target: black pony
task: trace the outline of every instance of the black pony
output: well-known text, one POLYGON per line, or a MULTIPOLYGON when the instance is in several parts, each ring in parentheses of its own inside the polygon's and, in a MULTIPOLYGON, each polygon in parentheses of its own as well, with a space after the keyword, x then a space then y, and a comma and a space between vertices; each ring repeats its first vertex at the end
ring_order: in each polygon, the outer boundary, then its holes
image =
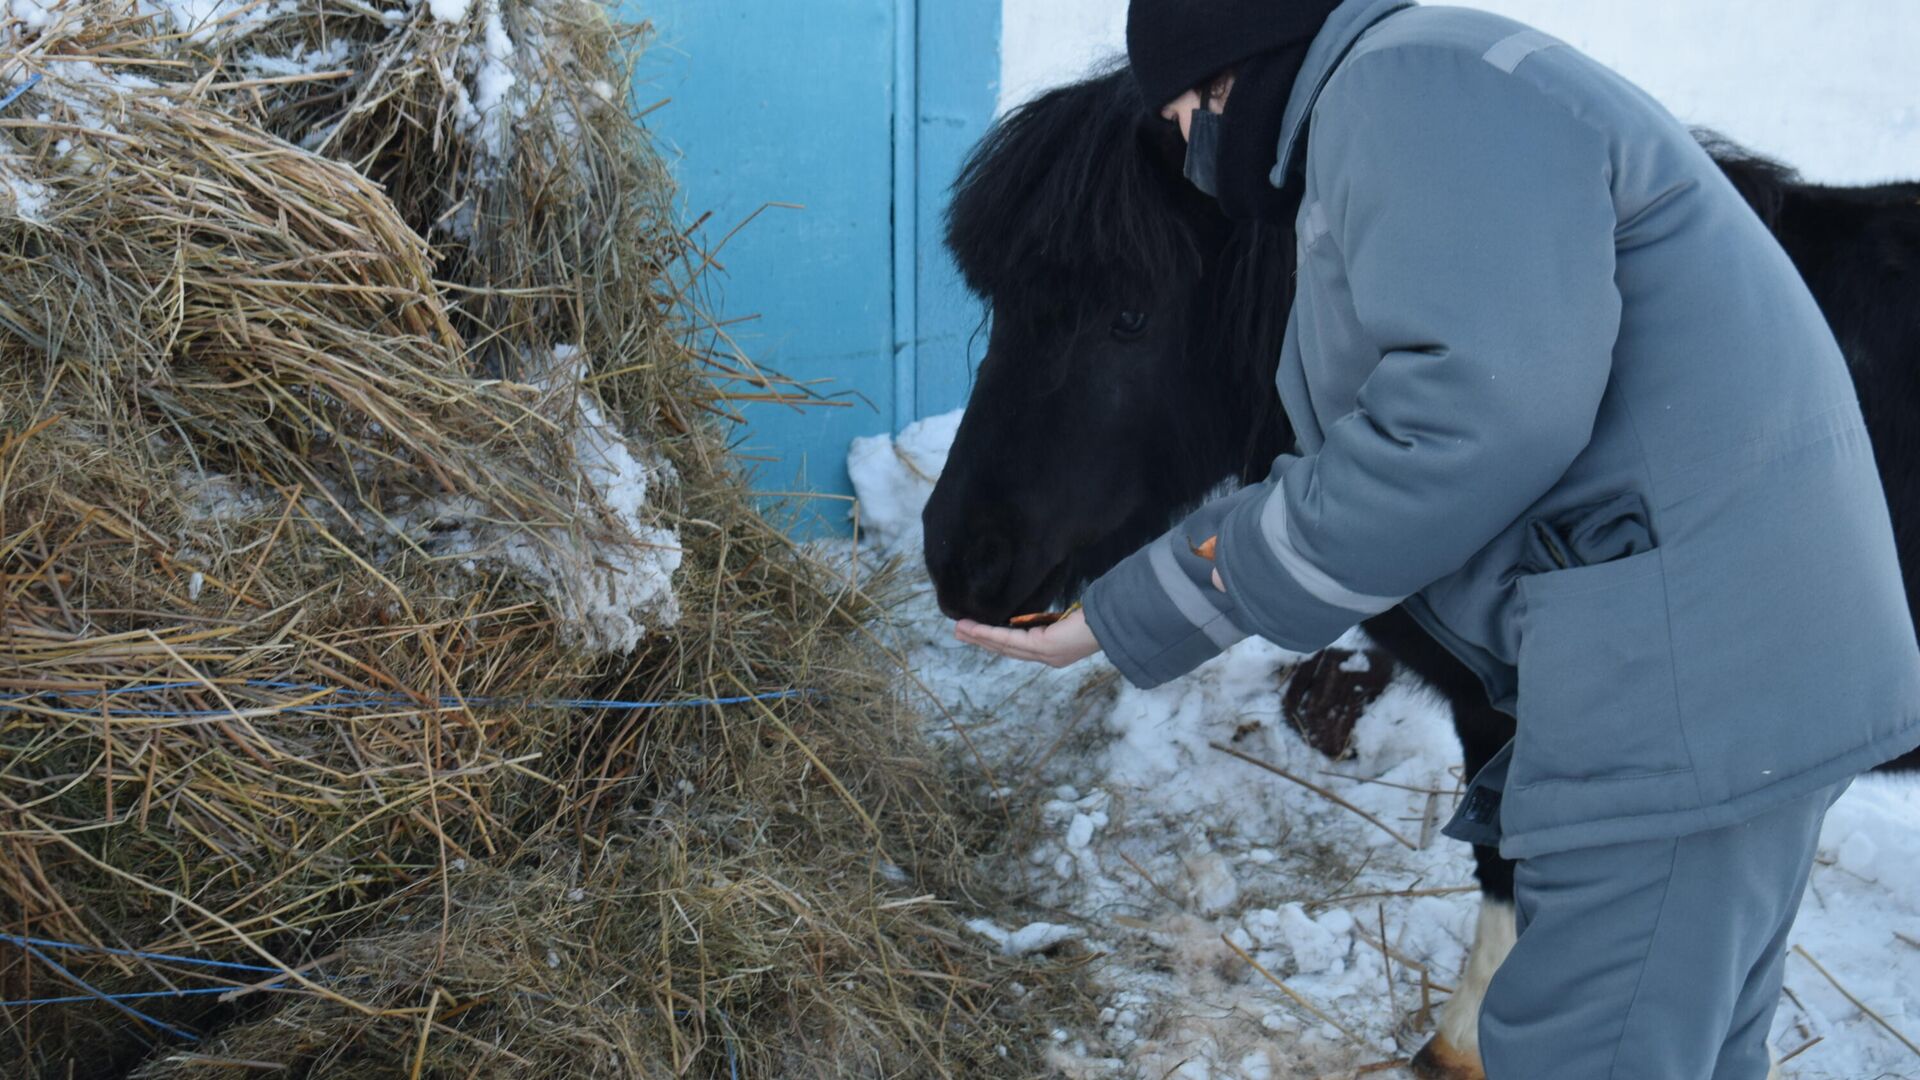
MULTIPOLYGON (((989 346, 946 466, 925 510, 926 560, 944 613, 990 623, 1055 607, 1217 491, 1263 479, 1274 457, 1295 441, 1273 385, 1291 292, 1294 238, 1288 226, 1231 223, 1180 175, 1184 144, 1173 126, 1147 110, 1125 68, 1051 92, 1007 116, 980 142, 958 180, 946 238, 969 287, 992 307, 989 346)), ((1920 328, 1920 183, 1837 189, 1801 183, 1789 169, 1705 136, 1709 150, 1795 260, 1836 333, 1852 370, 1890 504, 1910 606, 1920 613, 1920 328)), ((1474 1031, 1480 991, 1511 941, 1512 866, 1487 847, 1474 850, 1485 901, 1472 969, 1418 1063, 1422 1076, 1478 1076, 1474 1031)), ((1364 622, 1371 639, 1450 700, 1469 775, 1514 734, 1514 719, 1491 708, 1477 679, 1397 608, 1364 622)), ((1920 750, 1887 767, 1920 769, 1920 750)))
POLYGON ((1234 228, 1180 173, 1184 144, 1172 124, 1148 116, 1125 71, 1055 91, 1009 115, 984 138, 962 172, 949 212, 947 240, 969 288, 992 306, 992 331, 949 466, 924 514, 928 563, 945 612, 995 624, 1073 593, 1168 527, 1173 512, 1196 505, 1224 480, 1255 482, 1292 438, 1272 384, 1286 304, 1235 299, 1285 297, 1292 269, 1291 229, 1234 228))

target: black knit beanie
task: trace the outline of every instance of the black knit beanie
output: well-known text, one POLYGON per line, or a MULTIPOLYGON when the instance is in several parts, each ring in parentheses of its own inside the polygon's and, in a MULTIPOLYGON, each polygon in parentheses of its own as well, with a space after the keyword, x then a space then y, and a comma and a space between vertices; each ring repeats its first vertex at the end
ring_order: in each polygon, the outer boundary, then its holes
POLYGON ((1130 0, 1127 23, 1127 46, 1130 66, 1149 107, 1156 110, 1217 74, 1254 55, 1287 46, 1311 42, 1333 10, 1339 6, 1339 0, 1130 0))

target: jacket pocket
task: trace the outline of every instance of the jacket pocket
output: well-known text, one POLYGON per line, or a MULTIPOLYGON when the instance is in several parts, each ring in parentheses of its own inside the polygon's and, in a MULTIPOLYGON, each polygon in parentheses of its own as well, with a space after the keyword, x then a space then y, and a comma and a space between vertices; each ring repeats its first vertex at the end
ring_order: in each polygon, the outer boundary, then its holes
POLYGON ((1679 716, 1661 551, 1654 548, 1608 561, 1525 575, 1517 579, 1522 609, 1518 657, 1517 731, 1510 782, 1517 788, 1561 781, 1623 780, 1686 771, 1692 767, 1679 716))
POLYGON ((1527 521, 1526 556, 1518 570, 1538 574, 1613 561, 1651 550, 1654 545, 1645 499, 1636 492, 1628 491, 1558 513, 1551 518, 1534 518, 1527 521))

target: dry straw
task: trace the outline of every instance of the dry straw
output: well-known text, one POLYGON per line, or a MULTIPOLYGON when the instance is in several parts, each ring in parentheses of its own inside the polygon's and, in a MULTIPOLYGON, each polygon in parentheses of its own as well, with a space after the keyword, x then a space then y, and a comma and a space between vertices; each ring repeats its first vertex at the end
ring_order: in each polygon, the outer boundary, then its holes
POLYGON ((230 986, 232 993, 140 1000, 138 1012, 205 1037, 190 1045, 104 1005, 83 1002, 5 1011, 0 1056, 30 1075, 414 1077, 1029 1075, 1051 994, 1047 964, 994 956, 937 901, 979 889, 969 868, 992 834, 929 752, 863 629, 877 601, 813 564, 755 509, 724 449, 732 398, 804 399, 803 390, 755 369, 690 312, 706 259, 675 222, 670 181, 628 106, 631 65, 645 34, 582 0, 267 3, 174 9, 106 0, 16 1, 1 32, 0 90, 43 76, 0 120, 0 930, 87 945, 245 962, 276 973, 246 975, 123 955, 42 957, 0 944, 0 990, 7 1000, 230 986), (749 703, 654 709, 549 707, 562 698, 682 702, 799 689, 812 693, 749 703))

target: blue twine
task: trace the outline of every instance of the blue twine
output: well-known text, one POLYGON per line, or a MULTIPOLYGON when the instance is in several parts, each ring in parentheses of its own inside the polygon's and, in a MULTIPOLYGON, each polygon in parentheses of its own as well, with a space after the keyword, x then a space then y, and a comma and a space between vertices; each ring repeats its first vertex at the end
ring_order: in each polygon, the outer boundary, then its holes
MULTIPOLYGON (((200 1041, 198 1036, 170 1026, 127 1005, 127 1001, 227 994, 243 987, 226 986, 105 994, 79 978, 41 951, 42 947, 86 953, 102 954, 248 972, 282 974, 282 968, 73 943, 56 940, 0 933, 0 941, 18 945, 91 994, 1 1001, 0 1008, 42 1005, 103 1002, 190 1042, 200 1041)), ((730 1080, 738 1080, 740 1074, 734 1038, 723 1033, 722 1042, 727 1059, 730 1080)), ((297 989, 281 982, 250 988, 261 990, 297 989)), ((733 1022, 720 1010, 712 1007, 711 1011, 730 1028, 733 1022)), ((685 1019, 694 1013, 690 1010, 675 1010, 675 1019, 685 1019)), ((522 992, 527 996, 545 998, 541 995, 522 992)))
POLYGON ((4 98, 0 98, 0 111, 3 111, 22 95, 36 85, 42 78, 41 73, 34 73, 22 84, 7 94, 4 98))
POLYGON ((128 1005, 105 993, 78 977, 34 945, 22 945, 26 951, 92 995, 95 1000, 103 1001, 126 1014, 189 1042, 198 1042, 199 1036, 171 1026, 128 1005))
POLYGON ((159 998, 177 998, 231 993, 237 989, 258 989, 262 990, 289 989, 291 984, 278 983, 257 987, 242 987, 224 986, 124 993, 98 996, 82 995, 0 1001, 0 1007, 12 1007, 54 1004, 94 1002, 104 1000, 110 1003, 123 1001, 159 998))
MULTIPOLYGON (((728 1063, 730 1080, 739 1080, 739 1071, 734 1040, 730 1035, 723 1034, 723 1047, 726 1053, 728 1063)), ((729 1029, 733 1026, 731 1021, 718 1008, 711 1009, 729 1029)), ((683 1019, 690 1014, 686 1011, 682 1011, 676 1014, 677 1018, 683 1019)))
POLYGON ((284 969, 277 967, 239 963, 200 958, 71 943, 55 940, 0 933, 0 940, 25 947, 32 946, 118 956, 257 973, 284 974, 284 969))
MULTIPOLYGON (((536 708, 631 711, 730 705, 749 702, 820 696, 820 690, 791 689, 751 695, 676 701, 629 701, 606 699, 533 699, 483 696, 464 698, 443 695, 436 700, 439 708, 520 706, 536 708)), ((419 704, 415 698, 398 694, 322 685, 249 679, 240 685, 250 688, 334 694, 351 700, 286 706, 282 711, 294 713, 322 712, 361 707, 393 706, 413 707, 419 704)), ((11 703, 40 698, 104 697, 206 687, 206 683, 187 681, 90 690, 55 691, 51 690, 0 694, 0 711, 21 711, 11 703)), ((45 706, 44 711, 68 715, 116 718, 201 718, 233 715, 233 709, 177 710, 64 708, 45 706)))

